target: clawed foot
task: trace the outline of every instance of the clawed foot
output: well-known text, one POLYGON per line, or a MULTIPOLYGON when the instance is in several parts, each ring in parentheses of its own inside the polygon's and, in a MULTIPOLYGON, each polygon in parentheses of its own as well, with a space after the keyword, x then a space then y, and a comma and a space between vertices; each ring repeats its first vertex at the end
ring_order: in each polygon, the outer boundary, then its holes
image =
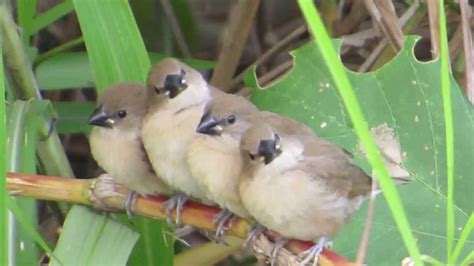
POLYGON ((173 220, 172 211, 176 209, 176 217, 175 222, 174 224, 179 227, 181 224, 181 216, 182 210, 184 205, 188 199, 187 195, 183 193, 178 193, 172 197, 162 204, 162 208, 165 209, 167 216, 167 220, 168 224, 173 225, 173 220))
POLYGON ((225 235, 225 231, 227 231, 232 223, 237 217, 233 213, 226 209, 222 209, 215 217, 213 221, 217 228, 215 235, 215 239, 217 243, 224 244, 226 244, 224 240, 225 235))
POLYGON ((319 255, 320 255, 324 247, 328 245, 332 247, 332 242, 327 240, 325 237, 321 237, 318 242, 318 243, 313 246, 309 249, 299 254, 297 257, 302 259, 302 260, 300 264, 302 266, 308 265, 312 260, 314 266, 319 264, 318 263, 319 255))
POLYGON ((136 200, 139 194, 133 191, 130 191, 127 195, 125 201, 125 208, 129 221, 133 217, 135 204, 136 200))
POLYGON ((251 242, 255 241, 258 237, 259 238, 265 229, 266 228, 262 225, 258 223, 252 223, 250 227, 249 233, 243 245, 245 248, 251 242))
POLYGON ((277 261, 278 256, 278 252, 285 246, 288 241, 288 239, 286 238, 280 238, 274 245, 271 256, 271 266, 275 266, 277 261))

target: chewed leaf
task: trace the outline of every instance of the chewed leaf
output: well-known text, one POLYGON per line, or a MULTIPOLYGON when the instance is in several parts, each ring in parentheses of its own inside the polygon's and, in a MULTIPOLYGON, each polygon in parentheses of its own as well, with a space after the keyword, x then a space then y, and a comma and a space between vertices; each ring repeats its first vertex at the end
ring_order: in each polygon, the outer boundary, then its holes
MULTIPOLYGON (((365 73, 355 73, 348 70, 347 74, 355 90, 357 98, 363 109, 366 120, 376 137, 379 148, 386 159, 393 162, 400 174, 408 173, 414 181, 399 188, 411 224, 423 253, 442 259, 445 253, 446 176, 446 162, 445 129, 440 80, 440 61, 436 60, 427 63, 417 61, 413 55, 413 49, 418 37, 410 36, 405 39, 405 46, 393 60, 375 72, 365 73)), ((294 68, 282 79, 264 90, 258 89, 253 90, 252 101, 262 109, 272 111, 294 118, 308 125, 320 136, 341 146, 355 154, 356 162, 370 174, 371 171, 353 131, 351 123, 324 62, 314 44, 310 43, 292 52, 294 59, 294 68)), ((456 222, 460 230, 474 208, 474 199, 472 195, 474 166, 473 160, 474 156, 474 108, 465 98, 453 78, 451 84, 454 122, 455 156, 455 188, 456 222)), ((390 265, 399 264, 407 254, 383 197, 379 196, 368 253, 367 264, 377 264, 383 261, 390 265)), ((355 257, 365 217, 365 210, 360 210, 335 241, 336 250, 349 257, 355 257)), ((469 239, 465 250, 472 250, 474 246, 474 239, 469 239)), ((254 78, 246 84, 251 87, 259 88, 254 78)), ((341 41, 335 40, 335 47, 339 47, 341 41)))

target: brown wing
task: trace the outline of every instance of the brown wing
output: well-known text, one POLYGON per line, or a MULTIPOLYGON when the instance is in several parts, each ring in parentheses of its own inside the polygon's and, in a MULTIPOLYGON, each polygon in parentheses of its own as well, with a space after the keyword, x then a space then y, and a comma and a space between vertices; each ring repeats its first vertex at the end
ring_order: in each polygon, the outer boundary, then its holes
POLYGON ((307 171, 315 178, 322 179, 327 184, 329 189, 346 196, 352 198, 363 195, 367 195, 371 192, 372 178, 356 165, 352 163, 349 156, 339 149, 339 151, 331 153, 327 153, 326 155, 310 156, 305 155, 304 162, 306 172, 307 171))

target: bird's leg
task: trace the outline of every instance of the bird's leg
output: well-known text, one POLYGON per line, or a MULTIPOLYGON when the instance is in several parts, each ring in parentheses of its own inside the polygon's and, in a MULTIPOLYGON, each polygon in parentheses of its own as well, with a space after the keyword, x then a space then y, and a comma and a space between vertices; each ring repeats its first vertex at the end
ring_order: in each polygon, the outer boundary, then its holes
POLYGON ((301 263, 299 264, 303 266, 309 264, 313 259, 313 264, 311 265, 318 265, 318 262, 319 256, 323 249, 326 245, 331 245, 332 247, 332 242, 327 240, 325 237, 321 237, 318 242, 318 243, 313 246, 309 249, 299 254, 297 257, 302 259, 301 263))
POLYGON ((182 193, 178 193, 163 203, 162 204, 162 208, 165 209, 167 216, 167 220, 168 224, 173 225, 173 222, 172 211, 176 209, 176 218, 175 223, 178 227, 181 223, 181 215, 182 209, 188 198, 186 194, 182 193))
POLYGON ((217 228, 215 235, 215 239, 217 243, 226 244, 224 240, 225 232, 227 230, 228 230, 233 221, 237 218, 233 213, 226 209, 222 209, 214 218, 213 221, 217 228), (225 225, 227 224, 228 226, 225 225))
POLYGON ((277 240, 277 241, 274 245, 271 256, 271 266, 275 266, 276 264, 279 251, 285 246, 288 241, 288 239, 286 238, 281 238, 277 240))
POLYGON ((127 195, 125 201, 125 209, 129 220, 131 220, 132 217, 134 213, 134 209, 136 200, 138 196, 138 193, 134 191, 130 191, 127 195))
POLYGON ((256 222, 250 225, 250 229, 247 237, 243 245, 243 247, 246 247, 249 243, 254 241, 255 240, 262 234, 265 229, 266 228, 262 225, 256 222))

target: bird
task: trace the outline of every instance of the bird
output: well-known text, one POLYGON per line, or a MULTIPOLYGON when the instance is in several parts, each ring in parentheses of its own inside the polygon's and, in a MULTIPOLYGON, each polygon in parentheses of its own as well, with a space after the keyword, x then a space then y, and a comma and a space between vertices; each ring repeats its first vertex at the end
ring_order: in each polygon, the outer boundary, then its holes
MULTIPOLYGON (((88 123, 93 126, 89 138, 90 146, 92 155, 100 167, 108 173, 113 179, 141 195, 152 195, 168 193, 169 189, 163 181, 157 177, 151 165, 148 157, 144 149, 141 137, 141 130, 142 124, 146 111, 146 86, 138 83, 130 82, 124 82, 111 85, 104 90, 97 100, 97 106, 88 119, 88 123)), ((136 194, 130 193, 127 198, 126 205, 127 212, 130 216, 132 212, 133 201, 136 194)))
POLYGON ((349 220, 352 214, 358 210, 361 204, 371 193, 373 179, 360 168, 354 164, 350 153, 336 145, 319 137, 304 125, 289 118, 274 114, 272 119, 263 120, 259 123, 255 123, 241 137, 240 147, 244 164, 240 179, 239 190, 243 205, 252 217, 263 226, 281 234, 282 238, 278 240, 272 253, 272 263, 279 250, 289 238, 318 242, 308 252, 299 255, 304 256, 303 263, 307 263, 312 260, 316 261, 323 247, 349 220))
POLYGON ((168 222, 171 222, 171 213, 175 208, 177 213, 175 223, 181 225, 181 212, 183 207, 189 196, 205 204, 213 204, 192 177, 189 167, 186 162, 187 151, 191 142, 199 134, 195 130, 199 122, 206 103, 213 97, 222 93, 217 89, 208 85, 200 73, 175 58, 166 58, 151 68, 147 81, 147 102, 148 110, 143 122, 142 135, 143 143, 155 171, 176 194, 163 205, 168 215, 168 222))
POLYGON ((224 236, 225 230, 224 226, 233 219, 237 215, 243 218, 248 218, 249 216, 241 201, 239 191, 239 180, 243 162, 242 161, 239 145, 242 134, 252 125, 252 120, 259 120, 260 112, 250 101, 242 97, 230 94, 223 94, 210 100, 206 105, 196 130, 201 135, 196 137, 189 147, 187 158, 188 163, 193 177, 200 188, 214 202, 222 208, 222 211, 215 217, 214 221, 217 226, 215 238, 219 242, 224 236))

